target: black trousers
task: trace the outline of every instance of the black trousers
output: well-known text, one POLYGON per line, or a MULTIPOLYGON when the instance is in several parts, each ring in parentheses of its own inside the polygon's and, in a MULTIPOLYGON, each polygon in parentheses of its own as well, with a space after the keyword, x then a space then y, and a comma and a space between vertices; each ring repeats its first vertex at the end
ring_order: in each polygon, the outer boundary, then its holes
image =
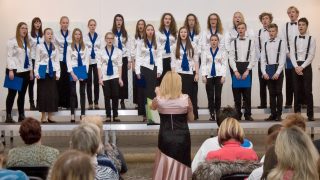
MULTIPOLYGON (((193 87, 192 85, 193 91, 193 98, 196 106, 195 107, 193 110, 194 111, 194 115, 195 119, 198 119, 199 118, 198 111, 198 82, 193 82, 193 87)), ((200 57, 199 59, 199 63, 201 61, 200 57)), ((195 70, 194 72, 194 76, 196 74, 195 70)))
POLYGON ((132 84, 133 98, 133 104, 138 104, 138 98, 137 100, 138 96, 138 89, 136 81, 137 81, 137 77, 135 71, 132 71, 132 84))
MULTIPOLYGON (((301 99, 305 98, 306 99, 307 109, 307 115, 309 118, 313 118, 314 117, 313 104, 312 84, 312 69, 311 65, 308 65, 303 71, 303 75, 298 75, 294 70, 293 74, 294 94, 294 113, 301 112, 301 99), (301 94, 301 88, 299 87, 303 87, 305 93, 303 97, 301 94)), ((304 62, 297 62, 299 66, 304 62)))
POLYGON ((279 80, 267 80, 269 93, 270 104, 271 112, 271 116, 275 117, 283 115, 282 114, 283 97, 282 93, 283 79, 283 73, 281 73, 278 79, 279 80))
MULTIPOLYGON (((75 81, 69 81, 70 83, 70 99, 71 111, 71 115, 74 115, 75 113, 75 109, 77 106, 77 99, 76 86, 77 82, 75 81)), ((80 96, 81 114, 81 115, 85 115, 85 105, 86 101, 85 96, 86 96, 85 92, 86 86, 86 80, 82 80, 84 81, 79 81, 80 86, 79 90, 80 96)))
MULTIPOLYGON (((14 71, 14 75, 23 79, 23 81, 21 91, 18 92, 18 96, 17 103, 19 115, 24 115, 24 110, 25 96, 29 82, 30 78, 30 71, 18 73, 17 74, 15 69, 14 71)), ((8 94, 6 100, 6 112, 7 114, 11 114, 14 102, 15 97, 17 93, 17 90, 8 89, 8 94)), ((10 70, 6 69, 6 75, 9 75, 9 71, 10 70)))
POLYGON ((118 109, 119 91, 119 78, 116 78, 114 79, 103 81, 104 86, 103 87, 104 99, 105 103, 106 115, 107 117, 111 117, 111 107, 110 102, 112 99, 112 107, 113 117, 118 117, 118 109))
POLYGON ((169 58, 163 58, 162 61, 163 67, 163 71, 158 81, 158 85, 160 85, 163 78, 166 73, 166 72, 171 71, 171 57, 167 57, 169 58))
MULTIPOLYGON (((33 80, 29 80, 28 92, 29 96, 29 100, 30 104, 33 103, 34 103, 34 91, 35 77, 33 80)), ((35 60, 36 59, 32 59, 32 68, 33 66, 32 70, 34 70, 35 60)))
POLYGON ((119 99, 124 100, 124 99, 128 99, 128 57, 123 57, 122 60, 122 76, 123 86, 119 88, 119 99))
POLYGON ((194 86, 195 82, 194 81, 194 74, 184 74, 180 73, 182 84, 182 93, 187 94, 189 96, 192 103, 194 116, 195 118, 198 117, 198 113, 197 104, 195 97, 197 96, 194 86))
POLYGON ((266 80, 262 77, 261 67, 261 63, 259 60, 258 65, 258 75, 259 79, 260 91, 260 106, 267 106, 267 84, 268 84, 266 80))
MULTIPOLYGON (((67 70, 67 66, 64 62, 60 61, 60 65, 61 73, 60 77, 57 83, 59 98, 59 107, 69 108, 70 106, 71 98, 70 91, 71 93, 70 86, 70 75, 67 70)), ((76 105, 75 107, 77 107, 76 105)))
POLYGON ((221 94, 223 85, 221 82, 221 76, 216 76, 218 77, 207 78, 206 89, 208 101, 208 106, 210 114, 211 115, 218 113, 221 107, 221 94))
POLYGON ((88 102, 89 104, 93 104, 92 95, 92 83, 94 86, 94 104, 98 104, 99 98, 99 82, 98 71, 97 64, 92 64, 90 65, 89 66, 88 76, 87 83, 87 94, 88 102))

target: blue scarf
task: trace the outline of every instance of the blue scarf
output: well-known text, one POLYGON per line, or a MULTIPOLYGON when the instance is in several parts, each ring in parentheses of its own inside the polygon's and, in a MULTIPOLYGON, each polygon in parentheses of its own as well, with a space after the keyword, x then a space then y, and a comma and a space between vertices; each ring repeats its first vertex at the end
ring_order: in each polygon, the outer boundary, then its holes
POLYGON ((116 35, 118 39, 118 47, 121 51, 123 47, 122 48, 122 43, 120 38, 122 33, 120 32, 122 31, 118 31, 117 30, 116 35))
POLYGON ((39 41, 40 38, 39 33, 36 33, 37 45, 40 44, 40 39, 39 41))
POLYGON ((75 43, 75 47, 74 45, 76 52, 77 50, 78 55, 77 53, 78 58, 77 59, 78 63, 78 67, 83 66, 83 64, 80 52, 81 50, 81 46, 79 43, 79 50, 76 45, 75 43))
POLYGON ((163 31, 166 36, 165 48, 165 52, 168 54, 169 53, 171 53, 170 46, 170 38, 169 40, 170 35, 170 31, 167 31, 165 28, 164 31, 163 31))
POLYGON ((150 55, 150 64, 154 65, 154 59, 152 51, 152 42, 150 43, 148 39, 147 41, 147 45, 149 49, 150 55))
POLYGON ((185 48, 181 42, 181 46, 182 48, 184 53, 183 54, 182 60, 181 67, 183 71, 189 71, 189 64, 186 51, 186 46, 185 48))
POLYGON ((219 48, 218 46, 213 54, 212 47, 210 47, 210 51, 212 56, 212 65, 211 72, 211 76, 214 77, 216 76, 215 62, 215 58, 219 50, 219 48))
POLYGON ((212 28, 210 25, 210 29, 211 35, 213 35, 217 34, 217 26, 215 32, 216 33, 213 33, 212 28))
POLYGON ((63 54, 63 62, 66 63, 66 59, 67 49, 68 44, 67 40, 68 34, 68 30, 67 30, 65 35, 61 29, 61 33, 64 38, 63 54))
POLYGON ((48 64, 49 72, 49 77, 51 77, 52 79, 53 75, 53 66, 51 57, 52 53, 52 43, 50 43, 49 49, 46 43, 45 41, 44 43, 45 47, 48 53, 49 60, 48 64))
POLYGON ((27 46, 26 38, 24 38, 24 42, 25 56, 24 69, 28 69, 29 65, 29 59, 28 55, 27 46))
POLYGON ((108 57, 107 72, 107 76, 112 76, 114 74, 113 70, 112 57, 114 50, 114 46, 112 46, 110 55, 107 46, 106 48, 106 52, 108 57))
POLYGON ((189 32, 189 36, 191 40, 192 42, 194 39, 195 32, 194 31, 190 32, 192 31, 189 32))
POLYGON ((92 37, 90 33, 89 31, 89 37, 92 44, 91 55, 90 53, 91 59, 95 59, 96 53, 95 55, 94 46, 95 42, 98 36, 96 32, 94 34, 92 39, 92 37))

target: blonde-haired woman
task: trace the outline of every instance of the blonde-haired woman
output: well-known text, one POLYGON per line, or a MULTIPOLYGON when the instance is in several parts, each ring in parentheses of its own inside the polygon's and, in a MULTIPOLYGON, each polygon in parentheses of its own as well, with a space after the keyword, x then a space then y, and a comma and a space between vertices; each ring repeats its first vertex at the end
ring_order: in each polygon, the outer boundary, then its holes
POLYGON ((158 109, 160 116, 160 129, 158 141, 158 147, 153 174, 153 179, 173 179, 177 180, 182 179, 187 179, 191 178, 191 147, 190 134, 187 121, 193 120, 193 110, 191 101, 187 94, 182 94, 182 85, 181 78, 177 72, 168 71, 163 78, 160 88, 156 88, 156 94, 157 94, 152 103, 152 109, 158 109))
POLYGON ((75 150, 69 150, 62 154, 57 160, 54 164, 50 172, 49 178, 47 179, 54 180, 84 180, 82 179, 90 180, 94 180, 95 176, 95 170, 94 165, 91 161, 91 160, 90 156, 82 152, 75 150))
POLYGON ((222 148, 218 150, 209 152, 207 155, 206 160, 213 160, 211 159, 220 160, 226 160, 230 161, 243 160, 247 160, 258 161, 258 158, 256 153, 254 150, 241 147, 242 142, 243 143, 245 135, 243 129, 240 125, 240 124, 237 119, 231 118, 226 118, 222 123, 219 128, 218 135, 218 141, 220 145, 222 148))
POLYGON ((303 132, 301 128, 294 126, 290 128, 285 128, 281 130, 277 138, 275 145, 275 151, 278 159, 278 163, 275 169, 272 170, 268 176, 268 179, 277 180, 319 180, 319 176, 317 166, 317 162, 319 158, 319 155, 312 142, 310 138, 307 134, 303 132))

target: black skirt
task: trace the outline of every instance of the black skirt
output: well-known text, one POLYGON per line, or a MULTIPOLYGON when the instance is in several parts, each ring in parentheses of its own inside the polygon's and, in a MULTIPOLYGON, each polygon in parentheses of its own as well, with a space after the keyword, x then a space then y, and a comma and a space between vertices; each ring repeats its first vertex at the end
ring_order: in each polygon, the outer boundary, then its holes
POLYGON ((56 112, 58 111, 58 107, 59 99, 57 85, 56 76, 54 75, 51 79, 47 73, 45 79, 41 79, 37 80, 38 89, 37 92, 38 92, 37 97, 39 112, 56 112))
POLYGON ((123 57, 122 60, 122 76, 123 86, 121 87, 119 87, 119 99, 128 99, 128 57, 123 57))

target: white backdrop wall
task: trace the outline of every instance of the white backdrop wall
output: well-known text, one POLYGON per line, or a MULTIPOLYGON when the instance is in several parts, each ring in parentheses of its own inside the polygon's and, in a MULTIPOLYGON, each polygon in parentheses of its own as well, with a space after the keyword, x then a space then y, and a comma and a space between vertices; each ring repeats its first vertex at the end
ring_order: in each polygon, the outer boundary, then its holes
MULTIPOLYGON (((313 36, 317 38, 317 44, 320 45, 319 41, 320 35, 319 31, 320 27, 319 14, 316 12, 320 10, 320 0, 258 0, 254 1, 250 0, 241 0, 237 1, 233 0, 186 0, 182 1, 174 0, 134 0, 117 0, 113 1, 109 0, 57 0, 53 1, 43 0, 0 0, 0 22, 1 26, 0 41, 0 56, 1 60, 0 67, 0 83, 3 84, 4 72, 6 65, 6 44, 7 40, 15 35, 15 29, 18 22, 22 21, 26 22, 30 25, 32 18, 37 16, 41 18, 43 22, 43 27, 50 27, 56 30, 59 30, 59 18, 64 15, 69 17, 70 21, 70 29, 77 27, 81 28, 85 34, 87 30, 86 26, 88 19, 92 18, 96 19, 98 23, 97 30, 101 35, 111 30, 113 18, 115 14, 120 13, 124 16, 126 25, 130 35, 134 35, 134 29, 136 21, 141 18, 145 19, 147 23, 151 23, 158 29, 161 15, 165 12, 171 12, 180 26, 183 22, 185 17, 188 13, 193 13, 197 15, 203 30, 206 26, 206 21, 208 14, 215 12, 219 14, 222 20, 224 28, 228 29, 231 25, 232 16, 235 11, 242 11, 249 27, 257 31, 261 26, 257 16, 262 12, 272 12, 275 21, 281 28, 288 19, 286 12, 288 7, 292 5, 296 6, 300 11, 300 17, 307 17, 310 23, 309 27, 309 31, 313 36)), ((319 64, 320 51, 318 49, 313 65, 313 89, 315 106, 320 104, 319 64)), ((229 76, 223 88, 222 99, 222 105, 233 105, 230 77, 229 76)), ((255 107, 260 103, 259 98, 259 89, 257 75, 257 65, 253 72, 255 76, 253 80, 252 97, 252 103, 255 107)), ((206 95, 203 84, 199 81, 199 107, 207 107, 206 95)), ((4 109, 7 90, 0 87, 0 109, 4 109)), ((103 106, 103 94, 100 90, 100 105, 103 106)), ((26 94, 26 107, 29 107, 28 100, 30 100, 26 94)))

